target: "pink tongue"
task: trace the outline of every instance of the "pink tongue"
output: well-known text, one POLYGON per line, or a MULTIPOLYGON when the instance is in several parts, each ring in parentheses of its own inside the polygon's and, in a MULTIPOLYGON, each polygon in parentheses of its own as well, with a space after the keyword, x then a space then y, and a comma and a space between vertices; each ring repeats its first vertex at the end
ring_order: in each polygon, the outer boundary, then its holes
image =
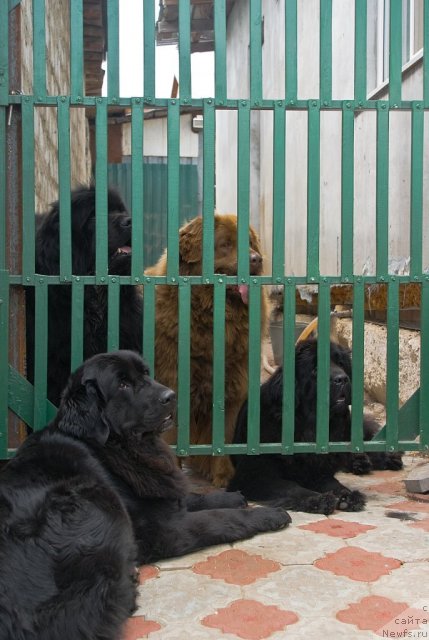
POLYGON ((247 305, 248 303, 248 286, 244 284, 238 286, 238 290, 241 296, 243 303, 247 305))

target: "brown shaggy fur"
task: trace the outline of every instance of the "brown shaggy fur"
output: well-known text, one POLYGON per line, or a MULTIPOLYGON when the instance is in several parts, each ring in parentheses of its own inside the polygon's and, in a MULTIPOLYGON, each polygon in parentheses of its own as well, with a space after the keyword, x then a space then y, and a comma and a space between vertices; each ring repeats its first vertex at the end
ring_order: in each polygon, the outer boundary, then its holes
MULTIPOLYGON (((194 285, 192 289, 191 308, 191 378, 190 395, 191 401, 190 434, 191 444, 204 444, 212 442, 212 373, 213 343, 213 285, 194 285)), ((231 441, 238 412, 247 395, 248 370, 248 309, 245 288, 228 284, 226 294, 225 331, 225 442, 231 441)), ((156 308, 155 374, 157 380, 177 391, 178 291, 176 286, 159 285, 157 289, 156 308)), ((228 275, 237 275, 237 216, 229 215, 215 215, 215 272, 228 275)), ((181 228, 179 237, 180 275, 202 275, 202 218, 198 216, 181 228)), ((209 478, 215 486, 225 486, 232 475, 233 470, 228 457, 193 456, 190 460, 191 467, 209 478)), ((249 248, 250 274, 259 276, 262 272, 262 259, 259 241, 255 231, 249 228, 249 248)), ((165 275, 167 266, 167 256, 165 252, 156 265, 145 271, 149 275, 165 275)), ((268 314, 266 295, 262 289, 261 330, 265 333, 268 314)), ((169 443, 176 442, 177 435, 177 431, 167 435, 169 443)))

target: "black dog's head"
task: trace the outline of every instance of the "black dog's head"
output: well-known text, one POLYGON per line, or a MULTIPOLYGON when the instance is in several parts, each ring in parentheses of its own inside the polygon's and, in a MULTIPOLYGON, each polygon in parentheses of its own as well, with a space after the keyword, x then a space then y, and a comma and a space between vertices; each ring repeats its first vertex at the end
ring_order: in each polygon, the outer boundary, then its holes
MULTIPOLYGON (((73 273, 79 275, 86 275, 93 274, 95 270, 96 202, 95 186, 80 188, 72 192, 71 197, 72 264, 73 273)), ((131 237, 131 218, 119 194, 114 189, 109 189, 107 200, 108 252, 109 272, 122 275, 129 273, 130 269, 131 237)), ((47 274, 59 274, 59 237, 60 217, 59 202, 55 202, 49 212, 38 217, 37 230, 36 272, 47 274)))
POLYGON ((139 434, 160 433, 172 426, 176 403, 174 392, 151 378, 146 363, 134 352, 123 350, 115 352, 97 355, 87 360, 70 378, 62 397, 55 425, 62 431, 77 438, 104 444, 111 432, 119 434, 130 432, 139 434))

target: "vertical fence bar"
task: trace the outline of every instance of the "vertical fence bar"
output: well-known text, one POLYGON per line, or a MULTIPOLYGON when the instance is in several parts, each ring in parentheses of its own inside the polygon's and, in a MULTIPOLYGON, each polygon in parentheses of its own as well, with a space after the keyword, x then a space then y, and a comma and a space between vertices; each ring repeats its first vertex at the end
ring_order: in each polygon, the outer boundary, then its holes
POLYGON ((155 367, 154 348, 155 342, 155 286, 149 281, 144 285, 143 302, 143 355, 151 371, 152 375, 154 375, 155 367))
POLYGON ((330 367, 330 288, 329 283, 324 282, 319 284, 318 291, 318 330, 317 353, 317 419, 316 452, 323 453, 328 451, 329 435, 329 407, 330 399, 329 395, 330 367))
POLYGON ((34 369, 35 373, 34 380, 34 402, 33 425, 34 429, 38 430, 44 427, 47 421, 46 405, 47 389, 47 364, 48 342, 48 286, 43 278, 35 287, 35 336, 34 369))
POLYGON ((155 98, 155 8, 154 3, 149 0, 149 2, 144 2, 143 20, 144 26, 144 93, 145 99, 150 98, 151 100, 155 98))
POLYGON ((70 136, 70 99, 63 96, 57 99, 58 150, 59 203, 60 209, 60 227, 59 231, 60 251, 60 272, 61 280, 67 281, 71 279, 72 270, 71 223, 71 204, 70 200, 71 182, 70 136))
POLYGON ((248 440, 248 453, 255 454, 259 453, 260 449, 260 375, 261 364, 260 362, 261 348, 261 287, 256 278, 252 278, 249 287, 249 331, 248 342, 249 346, 248 353, 248 422, 247 428, 248 440))
POLYGON ((70 72, 71 96, 82 96, 85 94, 84 83, 83 48, 83 0, 73 0, 70 4, 70 72))
POLYGON ((354 117, 354 111, 347 106, 347 102, 342 112, 342 146, 341 169, 341 277, 352 277, 354 270, 353 236, 354 224, 354 117))
POLYGON ((354 12, 355 28, 354 59, 354 100, 357 102, 365 102, 367 97, 367 0, 355 0, 355 14, 354 12))
POLYGON ((420 445, 422 450, 429 450, 429 280, 426 276, 421 286, 421 348, 420 371, 420 405, 419 409, 420 417, 420 445))
MULTIPOLYGON (((8 439, 8 360, 9 326, 9 287, 8 272, 2 267, 0 267, 0 378, 3 382, 0 386, 0 459, 7 459, 8 439)), ((0 219, 2 216, 2 212, 0 208, 0 219)))
POLYGON ((282 404, 282 452, 286 454, 293 454, 294 440, 295 410, 295 325, 296 303, 296 288, 294 283, 287 282, 284 287, 283 338, 283 381, 282 404))
POLYGON ((217 0, 214 4, 214 16, 215 50, 215 96, 218 101, 225 102, 227 98, 227 78, 226 55, 226 0, 217 0))
POLYGON ((224 278, 219 278, 213 288, 214 315, 213 316, 213 396, 212 400, 213 414, 212 428, 213 438, 213 452, 222 453, 224 449, 225 439, 225 326, 226 288, 224 278))
POLYGON ((119 0, 108 0, 107 5, 107 89, 109 98, 115 97, 119 97, 120 93, 119 84, 119 0))
POLYGON ((378 277, 386 275, 388 271, 388 192, 389 166, 389 112, 386 103, 381 103, 377 111, 376 156, 376 272, 378 277))
POLYGON ((202 208, 203 212, 203 255, 202 274, 204 278, 209 278, 214 269, 214 216, 215 204, 214 200, 215 190, 214 186, 215 180, 215 110, 213 100, 204 100, 203 113, 204 128, 203 133, 203 202, 202 208))
POLYGON ((144 180, 143 135, 144 113, 143 106, 139 98, 137 103, 135 99, 132 104, 131 125, 131 170, 132 174, 131 183, 131 203, 132 225, 132 244, 131 267, 131 274, 133 279, 142 277, 144 266, 144 211, 143 207, 144 197, 144 180))
POLYGON ((322 104, 332 101, 332 0, 320 0, 320 99, 322 104))
POLYGON ((285 80, 286 92, 286 101, 293 102, 297 100, 297 0, 288 0, 285 4, 285 70, 286 76, 285 80))
POLYGON ((103 98, 97 98, 96 107, 96 123, 95 127, 96 133, 96 164, 95 168, 96 184, 96 275, 97 283, 101 283, 106 282, 108 267, 108 213, 107 176, 107 138, 108 134, 107 123, 107 99, 103 98))
POLYGON ((107 351, 119 350, 119 321, 120 315, 119 311, 120 293, 120 283, 118 277, 114 277, 110 276, 108 283, 108 320, 107 343, 107 351))
POLYGON ((35 267, 35 203, 34 199, 35 189, 35 175, 34 171, 35 161, 34 124, 34 103, 32 98, 26 96, 23 100, 21 109, 22 115, 22 183, 23 187, 22 192, 22 232, 23 240, 22 263, 22 273, 25 278, 33 279, 35 267))
POLYGON ((389 29, 389 101, 391 105, 401 101, 402 75, 402 2, 390 2, 389 29))
POLYGON ((272 274, 273 280, 278 278, 278 282, 283 281, 285 270, 285 235, 284 231, 285 227, 285 156, 286 144, 285 140, 286 130, 286 114, 282 103, 275 105, 274 110, 273 155, 273 218, 272 241, 272 274))
POLYGON ((249 274, 249 216, 250 194, 250 109, 247 101, 240 101, 238 111, 238 127, 237 190, 238 235, 238 270, 237 272, 239 281, 246 282, 249 274))
POLYGON ((251 104, 258 104, 262 97, 262 15, 261 0, 250 0, 250 96, 251 104))
POLYGON ((191 305, 191 286, 185 283, 181 283, 178 288, 178 402, 177 417, 178 431, 177 450, 180 455, 186 455, 189 449, 190 431, 189 427, 190 415, 190 330, 191 319, 190 317, 191 305))
POLYGON ((320 113, 318 101, 310 101, 308 112, 308 145, 307 168, 307 278, 317 278, 319 274, 319 243, 320 221, 320 113))
POLYGON ((179 85, 180 99, 191 98, 191 21, 190 0, 182 0, 178 3, 179 17, 179 85))
POLYGON ((83 362, 84 346, 84 293, 85 291, 84 284, 78 276, 73 279, 72 286, 72 302, 71 325, 71 371, 73 371, 83 362))
POLYGON ((352 404, 351 427, 351 445, 354 452, 363 452, 363 413, 364 391, 364 284, 362 280, 358 280, 354 282, 353 293, 353 308, 352 331, 352 404))
POLYGON ((410 198, 410 276, 412 277, 421 275, 423 267, 422 255, 423 219, 423 178, 424 156, 424 113, 419 103, 413 103, 411 127, 411 166, 410 187, 411 191, 410 198))
POLYGON ((167 127, 167 144, 168 148, 167 155, 167 209, 168 213, 167 220, 167 277, 176 277, 179 272, 179 249, 178 245, 179 229, 179 210, 180 162, 180 109, 178 101, 172 99, 168 104, 167 127))
POLYGON ((5 106, 0 106, 0 270, 6 269, 6 219, 7 215, 6 208, 6 124, 7 110, 5 106))
POLYGON ((398 279, 392 277, 388 284, 387 319, 387 351, 386 374, 386 443, 388 451, 397 450, 398 434, 398 408, 399 386, 399 283, 398 279))
MULTIPOLYGON (((8 21, 9 23, 8 14, 8 2, 1 2, 0 5, 0 105, 6 106, 8 102, 9 82, 9 46, 8 21)), ((3 120, 3 114, 1 114, 2 118, 3 120)), ((5 142, 3 144, 5 147, 5 142)))
POLYGON ((46 81, 46 38, 45 15, 45 0, 33 0, 32 9, 33 7, 33 95, 39 98, 46 96, 47 92, 46 81))
MULTIPOLYGON (((427 108, 429 107, 429 56, 424 54, 423 59, 423 93, 424 107, 427 108)), ((424 0, 424 14, 423 37, 423 42, 424 52, 428 53, 429 49, 429 0, 424 0)))

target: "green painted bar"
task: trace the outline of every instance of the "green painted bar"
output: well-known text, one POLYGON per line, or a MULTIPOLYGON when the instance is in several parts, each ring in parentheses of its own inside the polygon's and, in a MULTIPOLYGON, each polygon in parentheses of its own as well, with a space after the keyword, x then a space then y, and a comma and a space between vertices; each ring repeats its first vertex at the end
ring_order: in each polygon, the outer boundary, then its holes
POLYGON ((377 276, 385 276, 388 272, 388 238, 389 234, 388 223, 388 199, 389 177, 389 111, 383 108, 385 104, 380 104, 377 113, 376 156, 376 270, 377 276))
POLYGON ((284 231, 285 227, 285 146, 286 124, 285 111, 284 107, 277 105, 274 109, 273 152, 273 219, 272 242, 272 273, 273 279, 279 278, 283 279, 285 271, 285 235, 284 231))
MULTIPOLYGON (((9 43, 8 24, 8 6, 7 2, 0 2, 0 105, 7 106, 8 102, 9 84, 9 54, 8 47, 9 43)), ((2 143, 2 138, 0 138, 0 143, 2 143)), ((3 118, 3 114, 1 114, 2 120, 3 118)))
MULTIPOLYGON (((425 55, 423 57, 423 95, 424 105, 427 109, 429 106, 429 56, 425 55)), ((429 51, 429 0, 424 0, 424 16, 423 39, 423 46, 425 52, 429 51)))
POLYGON ((227 97, 227 81, 226 48, 226 0, 217 0, 214 4, 214 23, 215 45, 215 95, 218 100, 226 101, 227 97))
POLYGON ((7 215, 6 202, 6 128, 7 107, 0 107, 0 270, 6 269, 6 219, 7 215))
POLYGON ((238 111, 238 137, 237 180, 237 204, 238 226, 237 240, 238 246, 238 277, 240 282, 247 282, 249 274, 249 253, 248 249, 249 241, 249 219, 250 197, 250 110, 248 102, 241 101, 238 111))
POLYGON ((179 19, 179 91, 181 99, 186 99, 191 97, 191 25, 190 0, 182 0, 178 3, 179 19))
MULTIPOLYGON (((22 420, 31 427, 33 426, 34 398, 34 389, 33 385, 10 365, 8 366, 9 392, 8 398, 9 408, 22 420)), ((46 400, 46 422, 51 421, 55 416, 57 412, 57 408, 48 400, 46 400)), ((8 454, 14 452, 10 448, 8 454)))
POLYGON ((96 152, 95 177, 96 183, 96 279, 97 283, 101 283, 106 282, 108 270, 108 231, 107 208, 107 188, 108 184, 107 175, 107 140, 108 136, 107 121, 107 102, 105 98, 98 98, 96 105, 96 122, 95 126, 96 152))
POLYGON ((352 406, 351 439, 352 451, 357 452, 363 452, 363 413, 364 391, 364 285, 362 280, 354 283, 353 294, 352 342, 352 406))
POLYGON ((213 451, 219 454, 224 452, 225 438, 225 403, 224 399, 225 393, 225 320, 226 290, 224 278, 218 278, 217 282, 213 287, 214 304, 213 321, 213 396, 212 400, 213 412, 212 432, 213 451))
POLYGON ((32 281, 34 276, 35 264, 35 203, 34 199, 35 189, 35 177, 34 168, 35 164, 34 121, 34 104, 32 98, 26 97, 22 105, 22 187, 22 214, 23 218, 22 227, 23 248, 22 255, 22 269, 23 277, 28 278, 32 281))
POLYGON ((33 0, 32 6, 33 8, 33 95, 43 97, 47 95, 46 76, 46 38, 45 15, 45 0, 33 0))
POLYGON ((109 97, 116 97, 120 96, 119 79, 119 0, 108 0, 107 5, 107 89, 109 97))
POLYGON ((131 191, 132 239, 131 274, 133 279, 142 277, 144 266, 144 212, 143 204, 144 200, 143 187, 144 166, 143 157, 143 137, 144 107, 139 98, 139 102, 134 102, 132 107, 131 120, 131 160, 132 166, 131 191))
POLYGON ((420 445, 422 450, 429 451, 429 281, 426 277, 421 287, 421 344, 420 367, 420 395, 419 408, 420 418, 419 422, 420 426, 420 445))
POLYGON ((424 113, 419 102, 413 109, 412 113, 411 136, 411 193, 410 212, 411 216, 410 233, 410 273, 411 277, 418 276, 422 273, 423 265, 422 259, 423 217, 423 181, 424 159, 424 113))
POLYGON ((308 119, 308 145, 307 168, 307 276, 310 280, 319 276, 319 242, 320 220, 320 117, 319 102, 314 100, 309 102, 308 119))
POLYGON ((143 356, 149 367, 152 374, 154 374, 155 368, 154 345, 155 347, 155 287, 151 279, 147 279, 144 286, 143 297, 143 356))
POLYGON ((260 430, 260 406, 261 352, 261 287, 258 282, 258 278, 251 278, 249 286, 249 335, 248 339, 249 343, 248 358, 248 399, 247 434, 248 454, 259 454, 260 430))
POLYGON ((191 286, 186 283, 182 283, 178 288, 178 319, 179 323, 178 328, 178 397, 177 418, 178 430, 177 451, 179 455, 187 455, 189 448, 190 431, 189 427, 190 417, 190 326, 191 294, 191 286))
POLYGON ((75 96, 82 96, 85 94, 84 81, 83 46, 83 0, 73 0, 70 4, 70 72, 71 94, 75 96))
POLYGON ((9 286, 8 273, 5 269, 0 269, 0 368, 0 378, 3 382, 0 386, 0 459, 4 459, 7 457, 8 439, 8 385, 6 382, 8 378, 9 340, 9 286))
POLYGON ((367 0, 355 0, 355 37, 354 60, 354 100, 360 104, 366 102, 367 96, 367 0))
POLYGON ((84 285, 79 276, 76 276, 72 282, 72 303, 71 326, 71 370, 73 371, 83 362, 84 346, 84 291, 85 293, 84 285))
POLYGON ((155 9, 154 2, 145 0, 144 5, 143 25, 144 31, 144 95, 146 99, 149 98, 153 99, 155 96, 155 9))
POLYGON ((120 295, 120 284, 118 278, 110 275, 108 282, 108 320, 107 343, 107 351, 119 350, 119 321, 120 315, 119 311, 120 295))
POLYGON ((294 447, 295 402, 295 331, 296 299, 296 288, 294 284, 287 282, 284 287, 283 335, 283 391, 282 400, 283 404, 282 409, 282 453, 287 454, 293 453, 294 447))
POLYGON ((262 13, 261 0, 250 0, 250 97, 252 104, 258 104, 262 97, 262 13))
POLYGON ((320 0, 320 99, 322 104, 332 99, 332 0, 320 0))
POLYGON ((395 2, 390 2, 389 29, 389 102, 393 105, 401 100, 402 76, 402 3, 397 1, 395 2))
POLYGON ((36 373, 34 383, 34 399, 33 428, 36 430, 43 428, 47 422, 46 404, 47 398, 47 363, 48 341, 48 288, 45 280, 40 278, 41 282, 36 283, 35 290, 35 339, 34 370, 36 373))
POLYGON ((399 382, 399 283, 393 276, 388 284, 387 317, 387 350, 386 373, 386 440, 387 450, 397 450, 398 432, 398 412, 399 382))
POLYGON ((210 99, 204 101, 204 105, 203 118, 204 122, 203 137, 203 202, 202 206, 203 218, 203 253, 202 274, 204 278, 209 278, 214 272, 214 236, 215 186, 215 111, 213 101, 210 99))
POLYGON ((179 251, 178 242, 180 221, 179 214, 179 193, 180 179, 179 175, 180 163, 180 107, 178 101, 172 99, 168 105, 167 128, 167 152, 168 156, 167 161, 167 210, 168 214, 167 229, 167 276, 177 278, 179 271, 179 251))
POLYGON ((70 199, 71 183, 70 129, 70 109, 68 97, 63 96, 58 99, 57 117, 58 135, 58 168, 59 190, 60 216, 60 229, 59 233, 60 247, 60 276, 62 281, 70 281, 72 272, 71 224, 71 203, 70 199))
POLYGON ((326 283, 320 283, 318 289, 318 333, 317 356, 317 419, 316 450, 320 453, 325 453, 328 451, 329 439, 329 404, 330 400, 329 395, 330 367, 330 286, 326 283))
POLYGON ((342 144, 341 167, 341 275, 344 277, 352 277, 354 270, 353 234, 354 230, 354 123, 355 115, 353 111, 347 107, 347 102, 342 114, 342 144))
POLYGON ((286 55, 285 65, 286 79, 285 77, 286 95, 286 102, 295 102, 297 98, 297 0, 287 0, 285 6, 285 57, 286 55))

